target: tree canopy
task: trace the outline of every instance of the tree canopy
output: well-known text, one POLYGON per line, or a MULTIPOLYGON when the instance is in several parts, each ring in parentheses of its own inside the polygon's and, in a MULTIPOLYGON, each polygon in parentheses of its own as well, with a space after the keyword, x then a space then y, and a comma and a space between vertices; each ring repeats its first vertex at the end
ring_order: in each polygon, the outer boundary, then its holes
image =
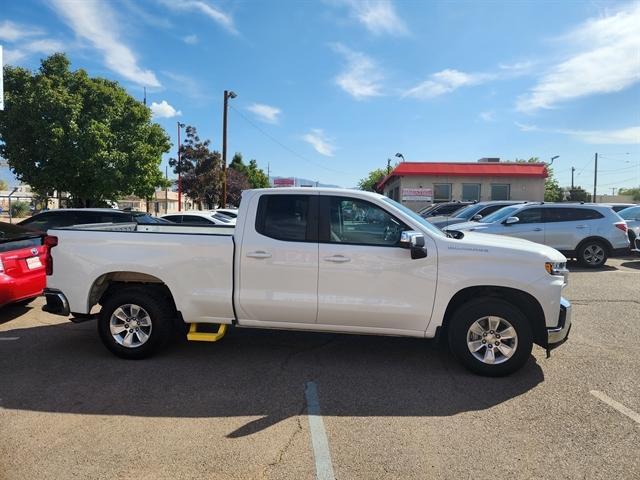
POLYGON ((0 179, 0 191, 3 191, 8 190, 9 187, 7 182, 3 179, 0 179))
POLYGON ((230 169, 233 169, 245 175, 249 183, 249 188, 268 188, 270 185, 268 176, 262 169, 258 168, 257 161, 254 159, 250 160, 248 165, 244 164, 241 153, 235 153, 229 166, 230 169))
POLYGON ((54 191, 67 192, 75 206, 94 206, 121 196, 133 194, 143 198, 150 198, 157 187, 166 186, 160 167, 162 154, 170 149, 169 138, 160 125, 152 122, 150 110, 127 93, 118 83, 103 78, 91 77, 82 68, 71 72, 69 59, 63 54, 59 53, 42 60, 39 70, 34 72, 18 67, 6 66, 4 70, 5 111, 0 113, 0 156, 4 157, 19 180, 29 184, 34 191, 44 195, 52 195, 54 191))
MULTIPOLYGON (((548 164, 546 167, 548 175, 545 181, 545 186, 544 201, 549 202, 559 202, 564 200, 564 193, 557 180, 554 175, 553 169, 548 164)), ((527 160, 521 159, 517 159, 514 161, 521 163, 542 163, 538 157, 532 157, 527 160)))
POLYGON ((640 201, 640 187, 635 187, 637 188, 620 188, 618 193, 621 195, 631 195, 634 202, 635 201, 640 201))
POLYGON ((169 159, 169 163, 175 174, 181 174, 182 191, 195 201, 201 209, 204 206, 211 209, 218 205, 221 199, 222 187, 222 160, 219 152, 210 150, 210 140, 201 140, 194 126, 186 126, 186 140, 179 146, 180 156, 180 162, 174 158, 169 159))
POLYGON ((386 174, 386 170, 382 169, 376 169, 369 172, 368 176, 362 179, 358 183, 358 189, 366 191, 375 191, 375 186, 384 178, 386 174))

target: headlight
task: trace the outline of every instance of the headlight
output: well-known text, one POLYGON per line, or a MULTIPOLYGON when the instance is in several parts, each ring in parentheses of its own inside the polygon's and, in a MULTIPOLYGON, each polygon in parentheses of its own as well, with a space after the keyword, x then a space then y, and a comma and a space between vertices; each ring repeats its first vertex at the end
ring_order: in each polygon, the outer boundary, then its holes
POLYGON ((568 282, 568 276, 569 272, 566 266, 566 262, 545 262, 545 270, 551 275, 564 277, 564 284, 566 285, 568 282))

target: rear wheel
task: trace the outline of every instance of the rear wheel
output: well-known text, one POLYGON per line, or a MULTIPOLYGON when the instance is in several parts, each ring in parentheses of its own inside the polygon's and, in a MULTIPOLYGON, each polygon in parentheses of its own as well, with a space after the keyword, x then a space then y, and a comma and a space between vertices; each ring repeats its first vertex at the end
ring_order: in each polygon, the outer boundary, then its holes
POLYGON ((588 240, 579 247, 577 254, 579 263, 585 267, 596 268, 603 266, 606 262, 608 256, 606 246, 601 241, 595 240, 588 240))
POLYGON ((462 306, 454 313, 449 326, 449 342, 451 350, 466 368, 478 374, 488 376, 502 376, 510 374, 521 368, 530 356, 533 344, 532 330, 528 320, 518 309, 509 303, 498 299, 482 299, 472 301, 462 306))
POLYGON ((171 313, 173 309, 163 298, 150 288, 137 287, 129 289, 124 289, 115 293, 104 302, 98 320, 98 331, 103 344, 115 355, 128 359, 141 359, 151 356, 167 344, 173 330, 173 319, 171 313))

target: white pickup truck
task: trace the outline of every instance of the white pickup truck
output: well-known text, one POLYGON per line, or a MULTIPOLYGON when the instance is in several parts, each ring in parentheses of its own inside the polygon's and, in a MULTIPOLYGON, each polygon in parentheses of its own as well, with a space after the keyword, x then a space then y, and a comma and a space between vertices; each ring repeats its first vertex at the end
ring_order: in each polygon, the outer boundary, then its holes
POLYGON ((566 340, 571 324, 571 306, 560 294, 567 280, 566 258, 553 248, 523 240, 477 233, 445 234, 404 206, 384 196, 355 190, 295 188, 244 191, 235 228, 177 225, 146 225, 128 224, 90 225, 49 231, 49 273, 44 310, 80 321, 97 317, 99 335, 108 349, 120 357, 139 359, 149 356, 189 327, 188 339, 215 341, 222 337, 228 326, 419 337, 446 337, 455 356, 474 373, 495 376, 508 374, 520 368, 530 356, 533 343, 549 350, 566 340))

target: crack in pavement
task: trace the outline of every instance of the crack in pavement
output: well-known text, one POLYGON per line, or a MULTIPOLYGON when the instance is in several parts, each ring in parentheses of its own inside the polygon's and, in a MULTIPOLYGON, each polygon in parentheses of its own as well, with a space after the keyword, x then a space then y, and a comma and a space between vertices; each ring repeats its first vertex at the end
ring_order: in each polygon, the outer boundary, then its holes
POLYGON ((293 432, 285 443, 283 447, 279 450, 274 461, 267 464, 264 468, 262 472, 262 477, 267 479, 267 473, 269 469, 276 467, 281 464, 285 454, 293 444, 296 437, 298 435, 303 431, 302 424, 300 418, 304 412, 306 408, 306 401, 303 401, 302 406, 295 418, 296 422, 296 427, 293 432))

